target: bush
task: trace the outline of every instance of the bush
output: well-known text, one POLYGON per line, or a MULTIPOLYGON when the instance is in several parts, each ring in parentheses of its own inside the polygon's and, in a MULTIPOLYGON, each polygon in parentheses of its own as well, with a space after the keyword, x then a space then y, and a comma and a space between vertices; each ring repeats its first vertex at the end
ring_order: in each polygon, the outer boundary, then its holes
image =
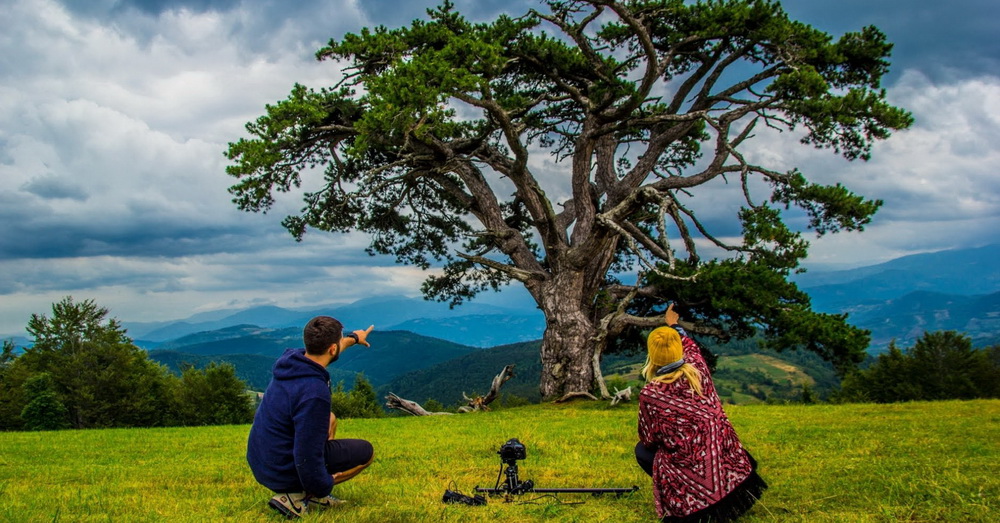
POLYGON ((25 396, 31 399, 21 412, 21 416, 26 430, 56 430, 69 428, 68 411, 65 406, 58 398, 55 391, 55 385, 49 373, 40 373, 27 380, 24 385, 25 396))
POLYGON ((353 387, 349 392, 345 392, 343 382, 339 382, 331 395, 331 411, 339 418, 380 418, 385 416, 385 412, 377 400, 374 389, 362 373, 357 373, 353 387))
POLYGON ((191 426, 236 424, 243 424, 252 422, 254 412, 253 399, 247 392, 247 385, 236 376, 234 367, 230 363, 220 364, 213 362, 201 371, 189 366, 184 370, 178 384, 177 392, 175 396, 176 422, 182 425, 191 426))

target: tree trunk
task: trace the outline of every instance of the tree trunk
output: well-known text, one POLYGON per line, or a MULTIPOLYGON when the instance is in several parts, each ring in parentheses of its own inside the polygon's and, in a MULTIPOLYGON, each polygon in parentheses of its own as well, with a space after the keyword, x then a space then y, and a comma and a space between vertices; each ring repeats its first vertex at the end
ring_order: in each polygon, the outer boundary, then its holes
POLYGON ((543 399, 551 400, 581 393, 589 393, 594 383, 593 346, 596 329, 584 304, 590 302, 583 297, 582 273, 559 275, 542 289, 540 302, 547 322, 541 347, 541 370, 540 392, 543 399))

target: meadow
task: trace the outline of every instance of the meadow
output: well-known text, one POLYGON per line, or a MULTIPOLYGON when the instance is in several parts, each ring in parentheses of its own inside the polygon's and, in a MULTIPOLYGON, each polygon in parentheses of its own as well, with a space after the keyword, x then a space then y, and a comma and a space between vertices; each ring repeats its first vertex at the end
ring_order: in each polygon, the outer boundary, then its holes
MULTIPOLYGON (((632 450, 636 436, 636 403, 610 407, 603 401, 562 405, 542 404, 467 415, 341 420, 338 436, 370 439, 376 448, 376 462, 358 478, 335 488, 334 494, 349 503, 307 516, 310 521, 406 522, 411 521, 591 521, 655 522, 650 481, 633 462, 632 450), (527 446, 527 458, 519 463, 521 480, 532 479, 537 487, 640 487, 639 492, 621 497, 572 494, 526 494, 507 504, 502 497, 491 497, 485 506, 446 505, 440 499, 447 488, 472 494, 475 486, 493 487, 500 469, 498 446, 515 436, 527 446)), ((726 408, 740 436, 759 461, 770 489, 743 521, 998 521, 1000 512, 1000 399, 875 405, 739 405, 726 408)), ((243 459, 248 426, 0 433, 0 521, 282 521, 266 504, 272 494, 255 483, 243 459)))

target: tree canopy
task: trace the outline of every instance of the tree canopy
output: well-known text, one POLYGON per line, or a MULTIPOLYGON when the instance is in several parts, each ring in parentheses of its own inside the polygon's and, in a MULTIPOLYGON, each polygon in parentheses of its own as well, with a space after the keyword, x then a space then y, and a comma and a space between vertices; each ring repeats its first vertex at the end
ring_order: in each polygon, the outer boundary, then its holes
POLYGON ((394 255, 399 262, 433 270, 422 287, 426 296, 458 304, 479 292, 517 281, 524 285, 546 315, 548 327, 542 344, 542 393, 546 397, 589 390, 599 378, 598 360, 608 341, 630 326, 648 327, 663 319, 637 316, 637 297, 675 300, 701 292, 683 290, 712 282, 714 304, 679 302, 691 312, 691 330, 722 336, 761 326, 788 345, 803 342, 846 368, 861 360, 868 335, 844 326, 843 318, 813 315, 806 298, 785 280, 807 253, 808 242, 786 222, 799 214, 817 235, 863 229, 882 202, 851 193, 845 184, 817 184, 793 166, 759 164, 746 149, 759 129, 785 130, 805 144, 834 151, 849 160, 869 159, 873 143, 912 123, 909 113, 887 103, 879 81, 888 70, 891 45, 876 27, 866 27, 837 38, 788 18, 778 3, 758 0, 544 1, 545 9, 477 24, 462 17, 448 1, 408 27, 363 29, 317 51, 317 57, 341 67, 342 81, 316 89, 296 84, 288 98, 266 108, 267 113, 246 126, 250 136, 229 144, 227 172, 239 180, 230 189, 239 208, 256 212, 271 209, 276 193, 296 191, 307 176, 322 179, 304 194, 301 213, 284 218, 283 225, 299 240, 309 228, 334 232, 361 231, 370 234, 369 253, 394 255), (696 198, 703 188, 726 188, 740 195, 728 220, 696 198), (756 299, 768 312, 724 305, 745 300, 757 286, 771 299, 756 299), (704 250, 724 253, 718 261, 701 258, 704 250), (749 272, 734 285, 722 284, 742 271, 749 272), (633 276, 637 285, 619 285, 621 276, 633 276))
POLYGON ((909 401, 987 398, 1000 398, 1000 345, 974 350, 971 338, 954 331, 926 332, 912 347, 901 350, 893 340, 886 353, 880 354, 875 362, 867 368, 851 373, 843 381, 839 399, 847 401, 867 401, 882 403, 909 401))

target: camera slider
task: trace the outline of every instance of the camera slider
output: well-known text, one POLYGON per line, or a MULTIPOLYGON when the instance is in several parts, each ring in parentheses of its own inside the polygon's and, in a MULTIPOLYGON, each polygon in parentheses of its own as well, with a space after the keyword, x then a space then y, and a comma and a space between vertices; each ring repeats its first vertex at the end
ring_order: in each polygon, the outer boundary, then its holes
POLYGON ((526 447, 514 437, 502 445, 498 453, 501 457, 501 467, 506 466, 503 472, 506 478, 502 486, 498 476, 495 488, 475 487, 474 491, 494 495, 504 495, 509 499, 514 495, 521 495, 529 492, 536 493, 586 493, 594 495, 611 494, 618 496, 638 491, 638 486, 633 486, 629 488, 536 488, 532 480, 521 481, 518 476, 518 470, 517 461, 526 458, 526 447))

